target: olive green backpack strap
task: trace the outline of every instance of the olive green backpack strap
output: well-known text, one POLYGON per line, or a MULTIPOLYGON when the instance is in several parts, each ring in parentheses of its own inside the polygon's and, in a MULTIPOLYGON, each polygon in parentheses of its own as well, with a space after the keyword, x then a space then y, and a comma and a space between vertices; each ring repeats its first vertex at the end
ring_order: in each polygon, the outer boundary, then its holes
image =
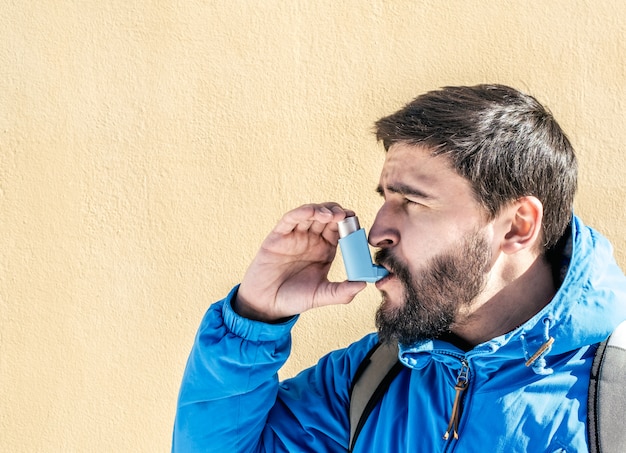
POLYGON ((589 384, 587 425, 589 449, 590 453, 626 453, 626 427, 623 420, 626 415, 626 320, 614 330, 610 337, 599 345, 594 358, 589 384))
POLYGON ((360 364, 353 379, 350 394, 350 405, 349 409, 350 425, 350 434, 349 451, 352 452, 358 436, 371 412, 383 396, 391 383, 403 367, 398 358, 398 344, 385 344, 377 343, 369 352, 360 364))

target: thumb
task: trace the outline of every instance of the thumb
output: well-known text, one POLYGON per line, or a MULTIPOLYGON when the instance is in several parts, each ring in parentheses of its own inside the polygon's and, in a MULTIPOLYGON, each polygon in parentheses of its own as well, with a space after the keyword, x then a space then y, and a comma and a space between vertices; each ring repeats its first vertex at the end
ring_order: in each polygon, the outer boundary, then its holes
POLYGON ((357 294, 366 288, 367 284, 364 282, 345 281, 343 282, 328 282, 327 286, 320 293, 320 299, 317 305, 322 306, 336 304, 346 304, 352 301, 357 294))

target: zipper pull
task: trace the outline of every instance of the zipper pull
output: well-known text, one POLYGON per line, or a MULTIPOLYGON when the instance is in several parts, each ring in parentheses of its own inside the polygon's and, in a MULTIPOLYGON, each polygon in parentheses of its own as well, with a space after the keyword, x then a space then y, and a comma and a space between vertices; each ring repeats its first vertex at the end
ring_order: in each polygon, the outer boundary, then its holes
POLYGON ((457 378, 457 382, 454 388, 456 392, 451 417, 446 431, 443 436, 444 441, 449 439, 451 429, 454 439, 459 439, 458 430, 460 414, 461 399, 463 391, 467 388, 469 381, 469 366, 467 360, 462 360, 460 365, 462 365, 457 378))

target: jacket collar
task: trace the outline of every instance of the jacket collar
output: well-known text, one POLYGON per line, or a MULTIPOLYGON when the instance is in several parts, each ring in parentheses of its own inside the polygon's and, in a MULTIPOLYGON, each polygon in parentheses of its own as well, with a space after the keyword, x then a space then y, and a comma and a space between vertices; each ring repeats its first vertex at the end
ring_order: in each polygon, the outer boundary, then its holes
MULTIPOLYGON (((626 319, 626 279, 611 255, 611 247, 607 240, 591 228, 584 226, 580 220, 574 216, 557 254, 552 254, 552 262, 555 269, 554 275, 563 280, 551 302, 525 323, 512 331, 476 346, 467 352, 442 339, 427 340, 410 345, 400 345, 399 358, 406 366, 417 369, 422 368, 433 360, 458 368, 459 360, 464 359, 480 360, 485 357, 495 366, 503 360, 522 360, 538 374, 551 374, 547 359, 551 355, 559 354, 603 341, 621 320, 626 319)), ((483 361, 488 367, 488 361, 483 361)))

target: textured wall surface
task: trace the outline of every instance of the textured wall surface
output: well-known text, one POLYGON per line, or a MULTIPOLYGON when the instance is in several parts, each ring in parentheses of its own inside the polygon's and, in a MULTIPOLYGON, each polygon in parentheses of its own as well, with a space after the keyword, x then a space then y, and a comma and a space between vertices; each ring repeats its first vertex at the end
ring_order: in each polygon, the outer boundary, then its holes
MULTIPOLYGON (((621 265, 626 265, 625 178, 623 146, 626 141, 625 4, 621 1, 503 1, 349 0, 178 1, 4 0, 0 17, 0 352, 0 450, 15 452, 168 451, 178 386, 195 331, 206 308, 238 282, 260 242, 284 211, 308 201, 335 200, 356 210, 365 226, 371 224, 380 201, 374 191, 384 155, 371 133, 372 123, 424 91, 451 84, 506 83, 534 94, 553 111, 577 148, 582 168, 577 213, 612 239, 621 265)), ((380 296, 370 287, 352 305, 304 314, 294 332, 294 353, 281 375, 290 376, 331 349, 347 344, 373 328, 372 315, 380 296)), ((337 265, 332 277, 344 278, 337 265)))

